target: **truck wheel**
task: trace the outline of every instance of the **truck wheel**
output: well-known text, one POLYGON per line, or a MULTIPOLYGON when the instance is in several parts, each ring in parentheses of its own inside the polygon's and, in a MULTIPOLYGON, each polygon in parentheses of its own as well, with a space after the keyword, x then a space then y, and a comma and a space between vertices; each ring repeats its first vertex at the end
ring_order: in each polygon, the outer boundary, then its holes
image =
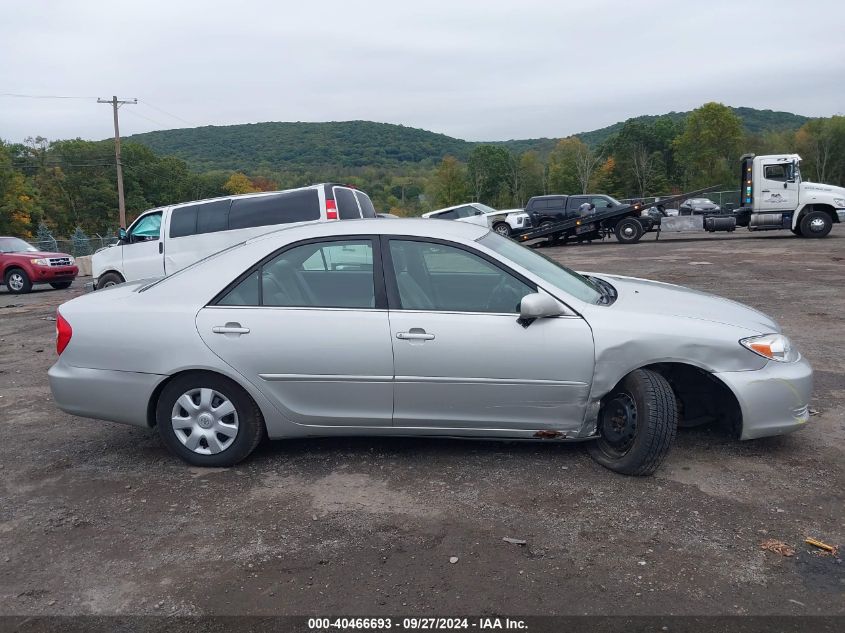
POLYGON ((19 268, 12 268, 7 271, 4 280, 6 286, 9 292, 13 294, 25 294, 30 292, 32 288, 32 283, 25 271, 19 268))
POLYGON ((101 276, 98 280, 96 289, 98 290, 120 284, 124 282, 124 280, 118 273, 110 272, 101 276))
POLYGON ((510 237, 511 233, 510 226, 505 222, 498 222, 493 227, 493 231, 500 235, 504 237, 510 237))
POLYGON ((643 228, 640 222, 634 218, 629 217, 622 220, 616 225, 615 232, 616 237, 619 243, 628 244, 632 244, 639 241, 643 234, 643 228))
POLYGON ((800 222, 800 228, 802 237, 813 238, 821 238, 826 236, 830 231, 832 227, 832 221, 830 217, 827 213, 820 211, 813 211, 804 216, 800 222))
POLYGON ((598 421, 598 438, 589 445, 588 450, 593 460, 613 471, 629 475, 648 475, 653 473, 665 459, 676 434, 677 424, 677 402, 670 385, 664 377, 650 370, 640 369, 629 374, 603 399, 598 421))

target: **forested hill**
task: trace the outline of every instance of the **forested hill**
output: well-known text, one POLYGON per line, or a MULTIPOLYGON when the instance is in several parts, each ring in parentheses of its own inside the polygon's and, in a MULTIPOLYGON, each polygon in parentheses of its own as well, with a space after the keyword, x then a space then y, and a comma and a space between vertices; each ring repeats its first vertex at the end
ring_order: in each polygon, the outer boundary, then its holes
MULTIPOLYGON (((145 144, 159 154, 170 155, 183 159, 195 170, 247 170, 323 167, 390 167, 415 163, 434 164, 448 154, 465 161, 473 148, 479 144, 420 129, 398 125, 365 121, 315 123, 307 122, 272 122, 165 130, 133 135, 129 139, 145 144)), ((741 119, 747 132, 757 134, 768 131, 795 130, 810 119, 791 113, 741 107, 732 109, 741 119)), ((559 138, 541 138, 495 142, 518 152, 534 150, 544 155, 551 151, 559 138)), ((576 135, 590 146, 597 146, 622 129, 624 121, 610 126, 576 135)), ((689 112, 671 112, 666 115, 646 115, 632 120, 648 123, 662 116, 679 121, 687 116, 689 112)))

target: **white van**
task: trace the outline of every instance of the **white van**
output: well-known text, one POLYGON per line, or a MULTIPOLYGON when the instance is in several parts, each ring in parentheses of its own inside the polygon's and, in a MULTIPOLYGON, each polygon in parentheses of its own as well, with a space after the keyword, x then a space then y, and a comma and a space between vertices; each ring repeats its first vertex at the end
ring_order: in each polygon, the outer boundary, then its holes
POLYGON ((344 185, 328 183, 284 191, 238 195, 161 207, 144 212, 125 231, 121 229, 119 243, 93 254, 92 261, 93 286, 98 289, 129 281, 172 274, 202 258, 235 244, 272 230, 276 225, 310 221, 326 221, 377 217, 373 204, 367 194, 344 185))

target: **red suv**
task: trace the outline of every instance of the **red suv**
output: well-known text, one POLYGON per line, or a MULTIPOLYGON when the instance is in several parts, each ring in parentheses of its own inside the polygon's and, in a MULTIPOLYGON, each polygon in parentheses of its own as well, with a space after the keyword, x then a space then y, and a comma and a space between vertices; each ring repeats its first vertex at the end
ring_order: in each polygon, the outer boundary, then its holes
POLYGON ((78 274, 78 269, 71 255, 60 253, 42 252, 21 239, 12 237, 0 237, 0 279, 12 294, 29 293, 34 283, 49 283, 53 288, 60 289, 68 288, 78 274))

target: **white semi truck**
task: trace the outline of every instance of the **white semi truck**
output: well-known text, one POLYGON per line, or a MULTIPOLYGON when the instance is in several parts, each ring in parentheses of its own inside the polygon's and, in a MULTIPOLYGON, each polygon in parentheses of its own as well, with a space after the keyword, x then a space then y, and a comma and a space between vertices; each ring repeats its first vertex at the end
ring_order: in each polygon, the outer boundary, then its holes
POLYGON ((740 208, 734 211, 738 226, 747 226, 751 231, 781 229, 790 229, 797 235, 810 238, 824 237, 829 233, 834 223, 845 222, 845 188, 803 181, 800 172, 800 155, 788 154, 756 156, 750 153, 741 157, 741 175, 740 208))

